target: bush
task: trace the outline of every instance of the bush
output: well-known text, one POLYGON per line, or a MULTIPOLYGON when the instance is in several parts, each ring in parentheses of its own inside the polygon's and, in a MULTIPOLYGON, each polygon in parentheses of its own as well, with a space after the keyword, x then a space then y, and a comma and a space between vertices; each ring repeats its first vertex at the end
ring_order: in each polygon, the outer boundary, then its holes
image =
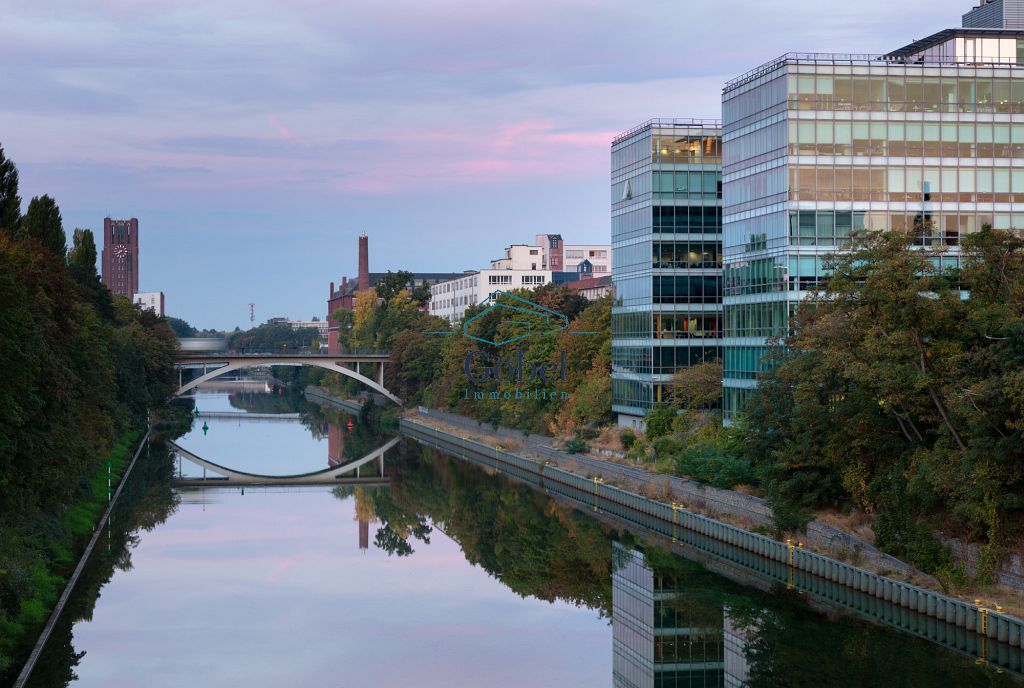
POLYGON ((676 472, 690 477, 700 482, 724 489, 729 489, 740 484, 756 484, 756 477, 749 463, 720 447, 710 443, 699 443, 675 455, 673 463, 676 472))
POLYGON ((575 437, 566 442, 563 448, 565 452, 572 454, 586 453, 588 450, 588 446, 585 441, 577 437, 575 437))
POLYGON ((636 433, 632 430, 627 428, 620 433, 620 442, 624 450, 629 451, 636 441, 637 437, 636 433))
POLYGON ((658 405, 648 413, 646 420, 646 435, 648 439, 652 440, 669 434, 672 430, 672 424, 676 417, 676 411, 665 405, 658 405))
POLYGON ((576 436, 584 440, 592 440, 597 439, 600 435, 600 431, 594 428, 579 428, 576 432, 576 436))

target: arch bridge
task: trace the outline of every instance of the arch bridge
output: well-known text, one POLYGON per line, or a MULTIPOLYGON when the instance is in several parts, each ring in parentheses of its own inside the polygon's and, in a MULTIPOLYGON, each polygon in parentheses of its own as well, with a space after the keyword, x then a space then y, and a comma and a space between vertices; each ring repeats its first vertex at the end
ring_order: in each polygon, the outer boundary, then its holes
POLYGON ((342 354, 246 354, 224 353, 179 353, 175 356, 174 365, 179 370, 201 368, 205 373, 185 384, 180 383, 174 396, 179 396, 204 383, 231 372, 256 366, 313 366, 341 374, 356 380, 399 405, 403 403, 401 399, 384 387, 384 366, 390 359, 389 352, 346 353, 342 354), (363 375, 361 369, 362 364, 376 365, 376 380, 363 375), (213 366, 218 366, 212 370, 208 369, 213 366))
POLYGON ((204 478, 177 478, 172 483, 177 486, 215 486, 242 487, 262 485, 267 486, 302 485, 387 484, 388 480, 384 474, 384 456, 387 451, 399 443, 401 437, 394 437, 382 446, 376 448, 361 458, 344 464, 309 473, 285 476, 271 476, 250 473, 226 467, 203 458, 172 441, 167 443, 175 454, 204 469, 204 478), (360 476, 359 469, 365 466, 375 464, 379 466, 379 476, 360 476), (218 477, 205 477, 208 471, 213 472, 218 477), (348 475, 355 472, 355 478, 348 475))

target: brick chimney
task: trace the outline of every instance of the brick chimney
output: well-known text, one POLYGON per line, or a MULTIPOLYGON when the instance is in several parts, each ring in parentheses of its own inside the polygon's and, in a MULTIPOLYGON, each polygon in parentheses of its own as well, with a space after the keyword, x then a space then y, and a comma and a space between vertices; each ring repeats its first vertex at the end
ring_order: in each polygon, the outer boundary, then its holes
POLYGON ((364 232, 359 237, 358 282, 358 290, 363 291, 369 289, 368 248, 368 238, 364 232))

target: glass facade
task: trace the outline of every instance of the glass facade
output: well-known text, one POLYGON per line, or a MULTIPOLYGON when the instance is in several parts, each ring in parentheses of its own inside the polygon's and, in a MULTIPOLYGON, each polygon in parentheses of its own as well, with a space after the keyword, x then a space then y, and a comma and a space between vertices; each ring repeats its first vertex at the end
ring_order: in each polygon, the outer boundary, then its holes
POLYGON ((664 397, 663 386, 678 368, 721 357, 722 315, 722 223, 721 140, 719 122, 692 120, 652 120, 614 139, 611 152, 612 269, 616 295, 612 315, 612 378, 613 408, 623 424, 642 423, 642 417, 664 397))
MULTIPOLYGON (((755 385, 770 338, 785 336, 797 305, 823 278, 822 257, 848 245, 852 234, 868 230, 900 229, 910 233, 917 245, 945 248, 943 262, 956 266, 961 238, 987 224, 1003 229, 1024 227, 1024 67, 1011 64, 983 64, 958 58, 948 63, 909 55, 904 59, 830 55, 788 55, 727 84, 723 94, 724 383, 726 419, 736 416, 755 385)), ((963 49, 970 38, 950 39, 954 49, 963 49)))
POLYGON ((729 663, 740 669, 727 676, 725 638, 726 612, 720 607, 710 607, 698 610, 689 609, 680 602, 682 582, 658 572, 649 567, 642 552, 614 543, 612 584, 613 670, 613 687, 621 688, 719 688, 724 685, 743 685, 745 678, 744 644, 741 638, 735 644, 738 661, 729 663))

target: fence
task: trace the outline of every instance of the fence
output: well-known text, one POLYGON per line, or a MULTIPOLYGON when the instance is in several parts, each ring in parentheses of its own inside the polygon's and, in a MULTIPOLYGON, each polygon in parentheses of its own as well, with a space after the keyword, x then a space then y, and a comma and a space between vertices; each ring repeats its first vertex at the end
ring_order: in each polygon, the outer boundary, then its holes
POLYGON ((421 443, 487 467, 494 468, 531 485, 568 498, 580 506, 611 515, 680 544, 701 551, 853 611, 1010 670, 1022 672, 1021 645, 1024 621, 1016 618, 846 564, 788 542, 782 542, 688 511, 683 504, 659 502, 603 482, 600 478, 588 478, 561 469, 543 461, 527 458, 466 438, 459 437, 405 417, 399 421, 402 432, 421 443))

